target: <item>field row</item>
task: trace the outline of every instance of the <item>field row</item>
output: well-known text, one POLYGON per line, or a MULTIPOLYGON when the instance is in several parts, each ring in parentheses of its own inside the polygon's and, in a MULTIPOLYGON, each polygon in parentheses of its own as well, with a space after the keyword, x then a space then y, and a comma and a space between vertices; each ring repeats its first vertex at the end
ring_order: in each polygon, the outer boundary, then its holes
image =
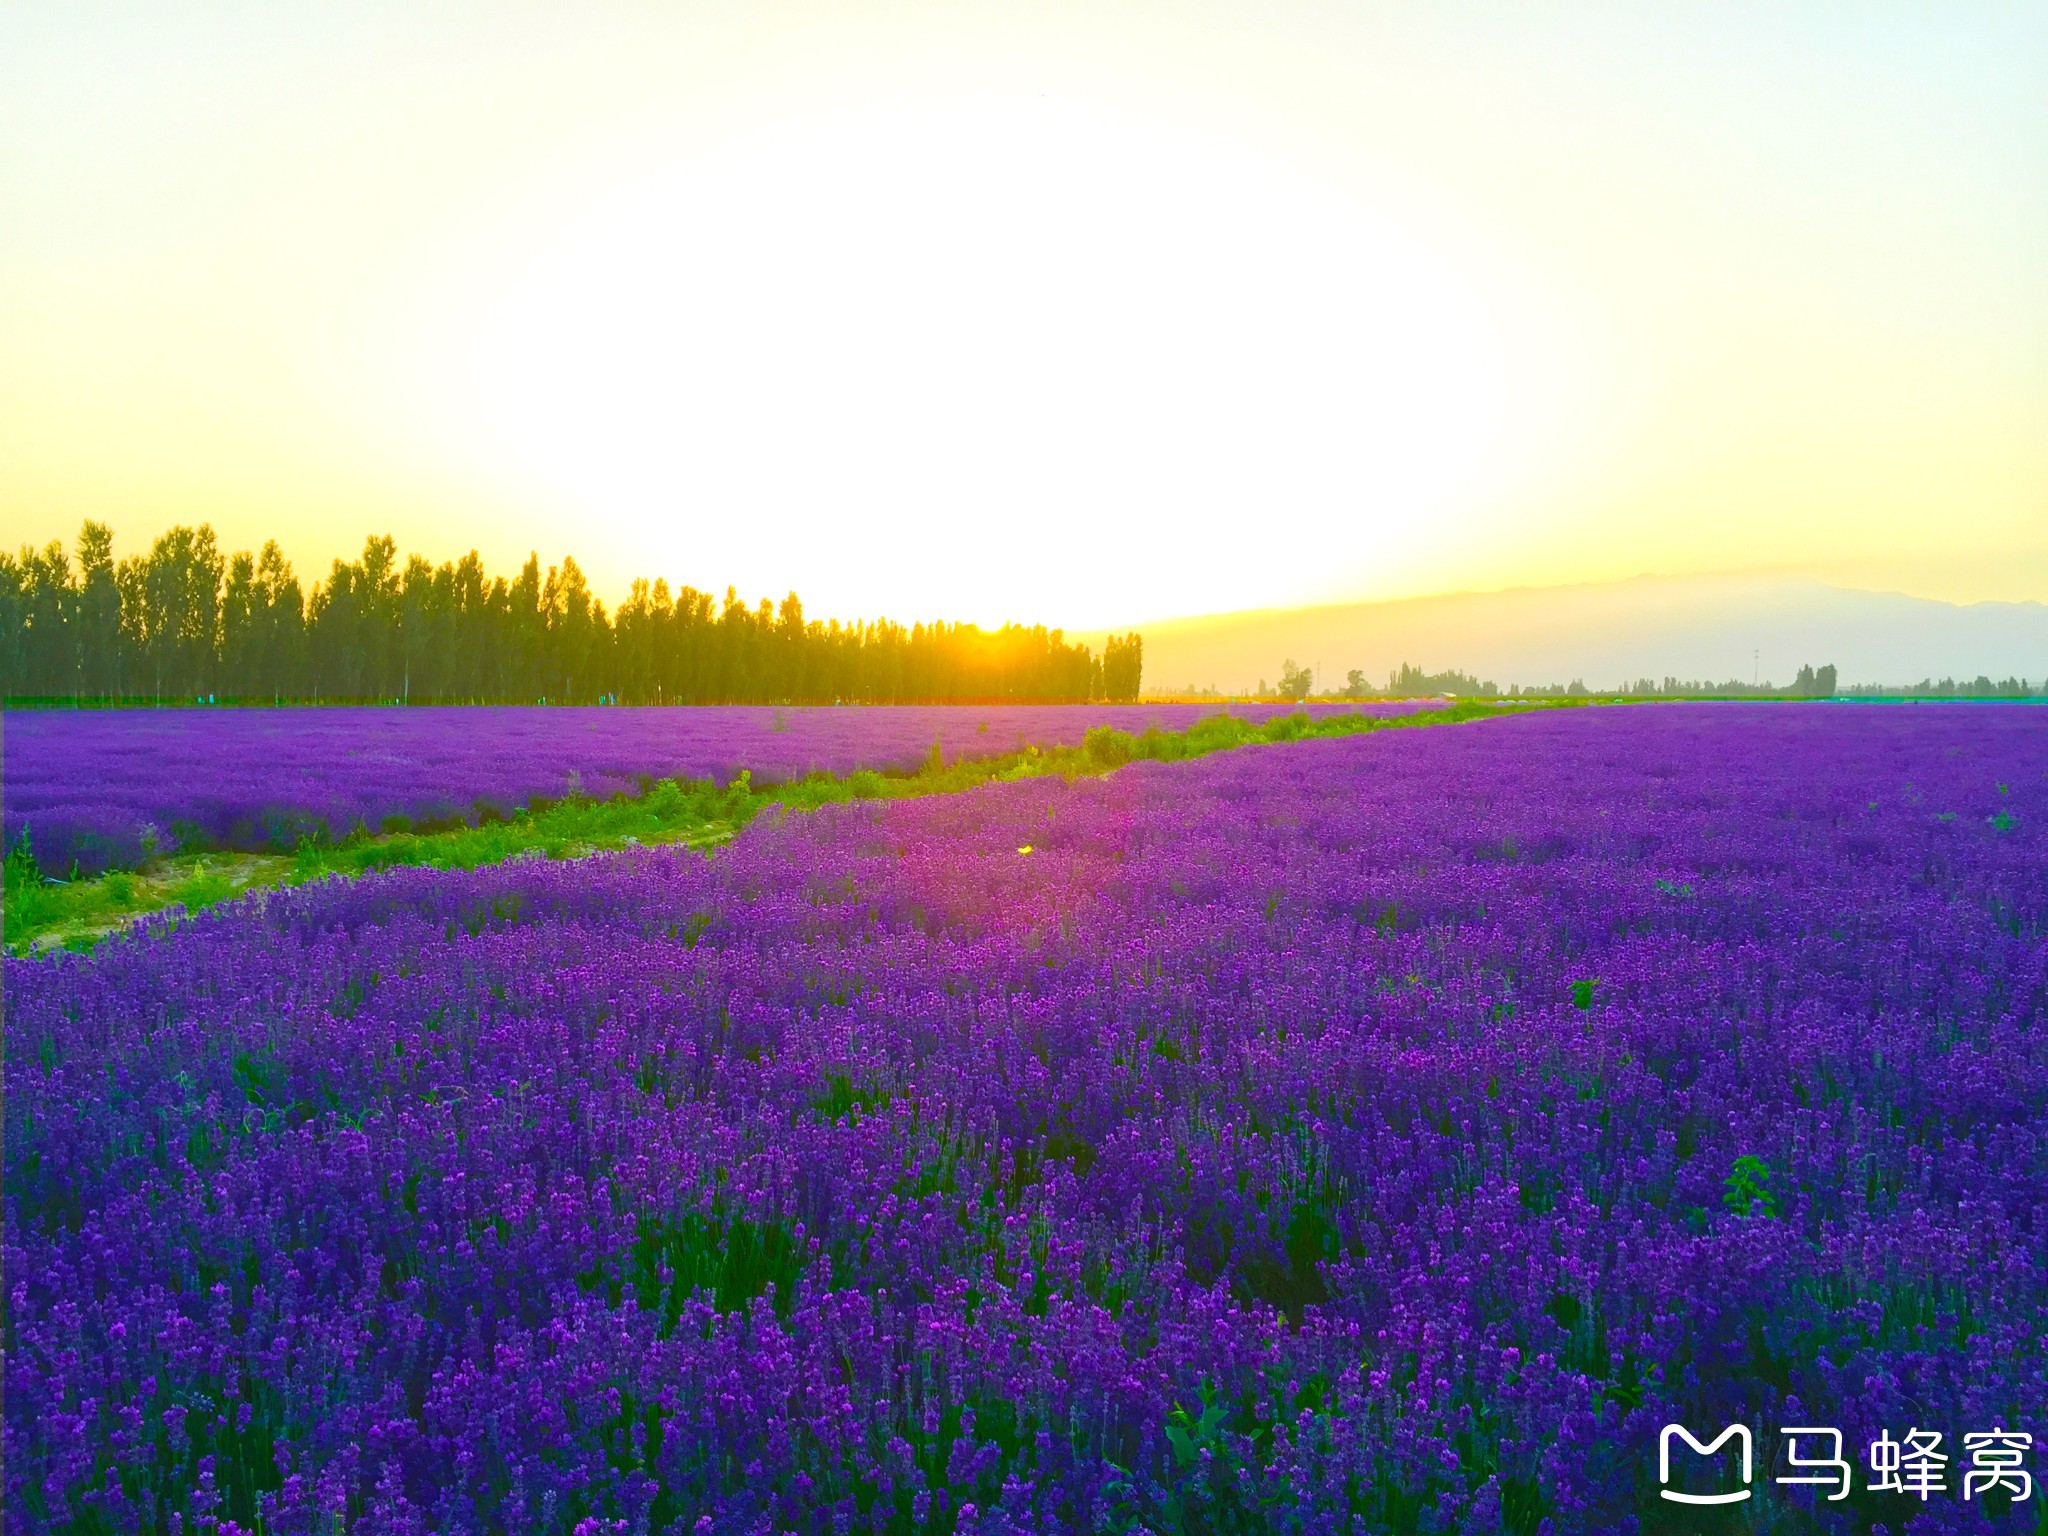
MULTIPOLYGON (((725 782, 744 769, 760 784, 792 782, 813 773, 908 772, 937 755, 948 762, 1079 744, 1090 728, 1183 730, 1218 708, 1195 705, 1126 706, 299 709, 43 711, 8 714, 5 723, 5 839, 10 853, 26 838, 42 870, 59 875, 139 868, 164 854, 202 850, 275 851, 367 833, 456 825, 515 814, 536 801, 631 794, 659 780, 725 782)), ((1239 705, 1229 712, 1254 723, 1294 709, 1294 705, 1239 705)), ((1342 707, 1348 712, 1393 715, 1421 706, 1398 703, 1342 707)))
POLYGON ((756 815, 771 808, 802 811, 845 801, 957 793, 997 779, 1104 773, 1136 757, 1175 762, 1243 745, 1449 723, 1541 706, 1468 703, 1394 713, 1334 711, 1267 714, 1262 723, 1219 712, 1172 733, 1152 726, 1137 737, 1108 725, 1091 725, 1081 744, 944 760, 936 750, 908 774, 885 775, 866 768, 842 775, 815 772, 799 780, 759 786, 744 768, 724 782, 664 779, 601 799, 579 796, 533 803, 505 818, 375 835, 360 827, 341 841, 306 835, 291 852, 198 852, 158 855, 140 870, 114 869, 93 877, 72 864, 68 879, 44 877, 25 834, 6 863, 5 948, 16 954, 56 947, 86 950, 105 936, 163 911, 175 918, 231 899, 289 885, 395 867, 471 868, 516 857, 574 858, 625 847, 681 843, 703 848, 723 842, 756 815))

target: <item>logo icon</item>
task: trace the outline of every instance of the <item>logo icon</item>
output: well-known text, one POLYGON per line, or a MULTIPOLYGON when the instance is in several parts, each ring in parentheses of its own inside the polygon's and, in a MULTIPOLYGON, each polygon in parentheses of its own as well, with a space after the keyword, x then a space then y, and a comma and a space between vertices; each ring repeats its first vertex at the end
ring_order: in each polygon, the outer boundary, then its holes
POLYGON ((1753 1445, 1748 1426, 1740 1424, 1729 1425, 1709 1443, 1703 1443, 1681 1424, 1663 1425, 1659 1439, 1659 1482, 1668 1485, 1671 1479, 1670 1462, 1672 1439, 1677 1436, 1697 1455, 1712 1456, 1732 1439, 1739 1443, 1741 1480, 1745 1486, 1738 1491, 1716 1494, 1693 1494, 1672 1490, 1668 1486, 1660 1487, 1660 1497, 1669 1501, 1690 1505, 1726 1505, 1748 1500, 1752 1491, 1747 1485, 1751 1482, 1753 1470, 1753 1445))

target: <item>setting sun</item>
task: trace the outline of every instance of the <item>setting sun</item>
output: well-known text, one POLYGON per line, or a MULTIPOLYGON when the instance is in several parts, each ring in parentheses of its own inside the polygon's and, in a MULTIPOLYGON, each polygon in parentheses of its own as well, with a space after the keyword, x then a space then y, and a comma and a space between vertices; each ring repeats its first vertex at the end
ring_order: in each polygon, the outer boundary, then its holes
POLYGON ((485 472, 543 485, 575 519, 630 537, 649 569, 727 572, 744 587, 792 586, 835 610, 927 611, 933 606, 995 622, 1047 607, 1072 624, 1290 595, 1304 561, 1346 536, 1398 553, 1498 463, 1511 366, 1486 295, 1447 253, 1355 196, 1218 135, 1072 101, 1000 96, 881 103, 779 123, 683 152, 566 205, 539 208, 506 250, 472 251, 476 299, 435 341, 425 369, 435 430, 485 472))

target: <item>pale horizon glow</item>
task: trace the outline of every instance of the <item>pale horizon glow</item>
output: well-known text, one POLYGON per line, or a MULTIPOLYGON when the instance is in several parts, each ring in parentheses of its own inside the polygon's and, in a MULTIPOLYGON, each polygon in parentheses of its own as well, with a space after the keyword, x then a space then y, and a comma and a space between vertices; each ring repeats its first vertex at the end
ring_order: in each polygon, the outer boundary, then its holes
POLYGON ((857 571, 870 610, 996 620, 1031 616, 1031 593, 1074 625, 1102 627, 1169 602, 1224 609, 1248 593, 1286 594, 1299 579, 1302 544, 1249 534, 1247 522, 1298 521, 1314 541, 1351 518, 1382 547, 1407 547, 1498 450, 1507 367, 1480 300, 1407 231, 1226 144, 1204 145, 1084 108, 1029 99, 899 103, 797 122, 626 184, 577 210, 558 235, 519 241, 532 257, 430 348, 421 418, 474 453, 477 470, 545 486, 565 504, 616 519, 655 569, 744 570, 846 603, 842 572, 857 571), (1232 552, 1228 565, 1175 559, 1173 545, 1232 552))
POLYGON ((2048 596, 2048 108, 2048 18, 1996 9, 1537 5, 1477 20, 1419 4, 1353 15, 1302 2, 1239 13, 1052 5, 526 10, 460 12, 18 7, 0 18, 0 210, 0 544, 73 539, 84 516, 110 522, 125 554, 176 522, 211 521, 231 549, 275 536, 309 579, 380 532, 437 562, 476 547, 495 571, 572 554, 609 603, 639 574, 753 598, 797 590, 813 615, 1022 619, 1093 631, 1175 615, 1697 572, 1770 571, 1962 601, 2048 596))

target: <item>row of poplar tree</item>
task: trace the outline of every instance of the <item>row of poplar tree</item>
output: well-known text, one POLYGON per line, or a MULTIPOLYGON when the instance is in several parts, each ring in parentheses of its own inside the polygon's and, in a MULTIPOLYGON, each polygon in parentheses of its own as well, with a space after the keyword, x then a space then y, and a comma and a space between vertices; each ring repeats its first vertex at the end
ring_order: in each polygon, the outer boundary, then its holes
POLYGON ((641 579, 613 612, 594 596, 572 558, 544 571, 533 556, 514 578, 488 575, 475 552, 436 567, 417 555, 401 560, 391 537, 371 537, 358 561, 340 561, 307 591, 273 541, 257 553, 223 554, 210 526, 172 528, 145 553, 116 561, 109 529, 87 521, 72 557, 58 542, 0 557, 0 693, 16 699, 92 701, 797 703, 1070 702, 1136 699, 1143 665, 1140 636, 1110 636, 1100 655, 1046 627, 807 620, 797 596, 757 605, 641 579))

